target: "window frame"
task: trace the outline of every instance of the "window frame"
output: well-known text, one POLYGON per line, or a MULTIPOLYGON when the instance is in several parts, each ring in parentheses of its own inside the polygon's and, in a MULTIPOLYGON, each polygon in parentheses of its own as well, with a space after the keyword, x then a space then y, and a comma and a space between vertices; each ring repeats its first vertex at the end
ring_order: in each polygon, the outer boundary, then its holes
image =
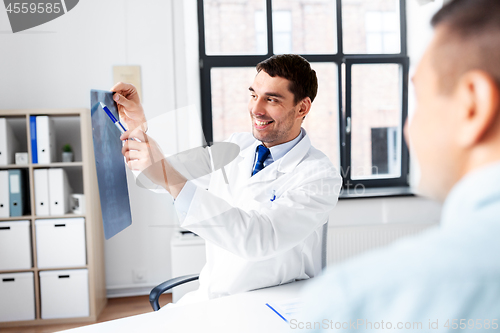
MULTIPOLYGON (((357 180, 351 179, 350 167, 351 163, 351 134, 346 132, 347 119, 351 117, 351 70, 353 64, 398 64, 402 66, 401 130, 403 130, 408 113, 409 61, 407 50, 406 0, 399 0, 400 20, 400 53, 394 54, 343 54, 342 0, 336 0, 337 54, 299 54, 310 62, 324 62, 337 64, 338 72, 338 95, 340 159, 341 174, 343 179, 343 190, 355 189, 361 186, 368 188, 393 187, 409 187, 409 153, 403 134, 400 139, 401 155, 401 170, 400 177, 396 178, 361 179, 357 180), (345 76, 345 87, 343 82, 345 76)), ((205 45, 204 0, 197 0, 198 18, 199 50, 200 83, 202 118, 202 125, 206 140, 210 146, 213 142, 213 133, 211 91, 211 80, 210 73, 212 68, 237 67, 254 67, 260 62, 274 55, 273 42, 272 9, 272 0, 266 0, 267 38, 268 53, 260 55, 206 55, 205 45)))

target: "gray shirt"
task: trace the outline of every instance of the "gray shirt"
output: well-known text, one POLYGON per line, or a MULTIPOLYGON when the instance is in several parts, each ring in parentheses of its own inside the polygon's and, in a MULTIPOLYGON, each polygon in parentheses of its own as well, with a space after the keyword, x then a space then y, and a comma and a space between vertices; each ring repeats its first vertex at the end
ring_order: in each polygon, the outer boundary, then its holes
POLYGON ((463 331, 472 332, 495 331, 499 330, 500 306, 500 163, 496 163, 466 175, 452 190, 444 204, 441 225, 414 237, 403 239, 383 249, 375 250, 332 268, 311 282, 304 292, 305 310, 291 326, 310 322, 311 332, 334 331, 336 326, 343 325, 343 331, 383 331, 382 327, 393 332, 452 332, 463 331))

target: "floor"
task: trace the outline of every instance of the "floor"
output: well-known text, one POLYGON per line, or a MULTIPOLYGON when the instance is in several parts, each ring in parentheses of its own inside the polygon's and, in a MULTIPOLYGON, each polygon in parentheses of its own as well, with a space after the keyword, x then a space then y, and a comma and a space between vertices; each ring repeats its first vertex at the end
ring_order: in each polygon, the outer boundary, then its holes
MULTIPOLYGON (((99 317, 97 322, 103 322, 135 315, 150 312, 152 311, 149 301, 149 296, 136 296, 134 297, 129 297, 108 299, 107 305, 99 317)), ((50 333, 82 326, 89 325, 87 322, 83 324, 72 324, 54 325, 34 326, 28 327, 6 328, 0 329, 1 333, 50 333)), ((163 305, 171 302, 171 294, 163 294, 160 298, 160 305, 163 306, 163 305)))

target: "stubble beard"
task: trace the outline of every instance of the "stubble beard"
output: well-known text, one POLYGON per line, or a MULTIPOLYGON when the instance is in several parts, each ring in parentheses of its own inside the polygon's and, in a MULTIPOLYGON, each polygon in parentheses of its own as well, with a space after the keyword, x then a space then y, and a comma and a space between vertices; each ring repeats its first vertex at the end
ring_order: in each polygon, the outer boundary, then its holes
POLYGON ((254 124, 254 120, 251 116, 252 122, 252 133, 254 138, 264 143, 271 143, 278 142, 284 140, 288 136, 294 125, 294 121, 293 117, 295 109, 292 109, 288 112, 288 116, 285 121, 278 124, 275 119, 273 125, 275 127, 274 130, 266 134, 262 133, 255 129, 254 124))

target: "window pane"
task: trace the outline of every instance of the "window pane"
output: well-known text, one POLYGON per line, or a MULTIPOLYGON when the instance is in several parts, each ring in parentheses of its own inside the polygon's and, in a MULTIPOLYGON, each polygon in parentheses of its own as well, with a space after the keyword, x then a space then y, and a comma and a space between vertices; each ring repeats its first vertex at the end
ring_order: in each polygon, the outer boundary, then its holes
POLYGON ((235 1, 219 0, 204 0, 205 46, 207 55, 263 54, 267 54, 267 22, 265 12, 265 0, 239 0, 235 1))
POLYGON ((311 111, 304 121, 303 125, 311 139, 312 145, 327 155, 334 165, 340 169, 340 154, 338 116, 338 69, 336 64, 332 63, 311 63, 312 68, 315 70, 318 78, 318 93, 312 104, 311 111))
POLYGON ((391 54, 400 53, 400 15, 399 0, 342 0, 343 52, 346 54, 391 54))
POLYGON ((292 53, 292 18, 291 11, 273 11, 273 48, 275 54, 281 54, 292 53))
POLYGON ((213 142, 220 142, 228 139, 231 134, 237 132, 251 132, 251 119, 249 115, 248 106, 250 95, 249 88, 253 82, 256 74, 256 67, 245 67, 241 68, 211 68, 212 117, 213 129, 213 142))
POLYGON ((402 66, 398 64, 361 64, 352 66, 352 97, 351 122, 352 126, 351 135, 351 179, 397 178, 401 176, 401 136, 402 132, 401 125, 402 103, 401 97, 402 91, 402 66))
POLYGON ((337 53, 336 11, 336 0, 272 0, 273 16, 273 46, 275 54, 291 53, 306 54, 333 54, 337 53))

